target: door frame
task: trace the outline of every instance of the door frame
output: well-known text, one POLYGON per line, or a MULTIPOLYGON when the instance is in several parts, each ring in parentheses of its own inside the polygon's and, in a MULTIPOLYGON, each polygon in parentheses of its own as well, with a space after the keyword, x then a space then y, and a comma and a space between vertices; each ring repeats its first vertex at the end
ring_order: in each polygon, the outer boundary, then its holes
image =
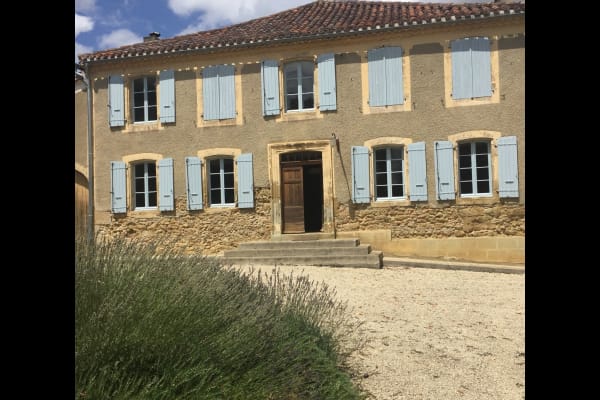
MULTIPOLYGON (((322 165, 322 159, 317 160, 295 161, 288 162, 280 161, 280 165, 282 176, 282 189, 281 193, 282 199, 282 234, 293 233, 300 233, 298 232, 291 232, 289 228, 285 225, 290 222, 286 214, 285 184, 284 173, 283 171, 287 169, 300 169, 302 174, 301 184, 302 186, 302 202, 303 224, 304 228, 301 233, 306 233, 306 209, 307 205, 304 201, 305 195, 305 184, 304 175, 305 167, 310 166, 318 166, 321 171, 321 176, 320 180, 322 181, 323 170, 322 165)), ((322 226, 323 223, 322 218, 322 203, 321 201, 320 212, 320 225, 322 226)), ((321 185, 321 197, 324 197, 322 192, 323 188, 321 185)))
POLYGON ((272 236, 281 236, 283 222, 282 218, 281 179, 281 174, 280 155, 284 153, 303 151, 316 151, 321 153, 323 181, 323 221, 322 232, 327 233, 334 233, 335 226, 334 221, 334 213, 333 156, 336 143, 331 140, 313 140, 307 141, 276 143, 267 144, 268 152, 268 157, 269 179, 271 184, 272 236))

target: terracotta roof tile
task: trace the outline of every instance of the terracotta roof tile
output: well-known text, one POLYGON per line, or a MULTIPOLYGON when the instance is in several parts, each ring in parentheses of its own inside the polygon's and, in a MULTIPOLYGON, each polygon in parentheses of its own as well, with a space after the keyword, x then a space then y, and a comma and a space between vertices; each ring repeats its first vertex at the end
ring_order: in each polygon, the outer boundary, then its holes
POLYGON ((79 60, 83 63, 92 61, 144 56, 169 52, 183 52, 201 49, 225 47, 257 46, 279 40, 284 41, 304 40, 330 35, 342 35, 352 32, 382 29, 410 29, 416 25, 435 23, 448 23, 463 20, 471 20, 472 16, 478 18, 503 18, 525 13, 525 3, 467 3, 463 4, 441 3, 424 3, 357 1, 326 1, 320 0, 274 14, 234 25, 212 30, 134 44, 80 55, 79 60))

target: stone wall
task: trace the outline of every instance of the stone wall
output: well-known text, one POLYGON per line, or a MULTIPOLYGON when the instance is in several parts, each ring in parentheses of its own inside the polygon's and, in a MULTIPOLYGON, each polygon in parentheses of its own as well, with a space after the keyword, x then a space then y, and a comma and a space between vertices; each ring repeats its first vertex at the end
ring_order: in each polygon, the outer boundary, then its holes
POLYGON ((235 247, 241 242, 270 239, 271 233, 271 205, 270 188, 256 188, 255 193, 255 209, 217 208, 194 211, 187 210, 186 197, 182 196, 175 199, 176 209, 173 213, 163 213, 159 216, 145 218, 136 216, 134 212, 130 212, 125 216, 113 216, 110 224, 101 226, 98 230, 100 235, 106 238, 117 238, 140 239, 154 237, 164 238, 172 243, 176 249, 188 254, 212 255, 235 247))
POLYGON ((461 237, 500 236, 525 236, 525 208, 523 204, 509 203, 498 203, 487 205, 454 205, 438 208, 426 206, 415 206, 409 207, 403 206, 375 207, 368 204, 345 204, 339 203, 335 216, 337 232, 365 230, 375 230, 390 229, 392 239, 407 238, 438 238, 461 237))

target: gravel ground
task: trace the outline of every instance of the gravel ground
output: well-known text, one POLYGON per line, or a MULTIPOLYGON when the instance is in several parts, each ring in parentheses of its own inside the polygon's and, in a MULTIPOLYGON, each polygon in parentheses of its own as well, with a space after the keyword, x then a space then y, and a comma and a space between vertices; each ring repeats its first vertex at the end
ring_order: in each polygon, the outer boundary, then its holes
MULTIPOLYGON (((312 281, 323 282, 336 290, 339 299, 347 302, 353 316, 364 322, 363 327, 369 341, 364 349, 351 358, 361 373, 357 382, 377 400, 442 400, 519 400, 525 398, 524 275, 467 271, 401 267, 386 267, 380 270, 305 266, 280 266, 280 272, 308 275, 312 281)), ((253 266, 268 273, 273 269, 268 266, 253 266)))

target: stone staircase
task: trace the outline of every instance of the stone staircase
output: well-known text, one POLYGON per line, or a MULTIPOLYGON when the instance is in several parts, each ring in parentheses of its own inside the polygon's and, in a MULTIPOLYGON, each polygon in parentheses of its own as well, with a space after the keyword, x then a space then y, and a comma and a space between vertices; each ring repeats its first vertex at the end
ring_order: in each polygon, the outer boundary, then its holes
POLYGON ((361 244, 359 239, 336 239, 330 238, 322 239, 307 235, 303 236, 291 235, 286 235, 285 239, 265 241, 257 241, 242 243, 235 249, 224 251, 222 262, 226 264, 245 265, 305 265, 347 267, 382 268, 383 264, 383 253, 379 251, 372 251, 370 244, 361 244))

